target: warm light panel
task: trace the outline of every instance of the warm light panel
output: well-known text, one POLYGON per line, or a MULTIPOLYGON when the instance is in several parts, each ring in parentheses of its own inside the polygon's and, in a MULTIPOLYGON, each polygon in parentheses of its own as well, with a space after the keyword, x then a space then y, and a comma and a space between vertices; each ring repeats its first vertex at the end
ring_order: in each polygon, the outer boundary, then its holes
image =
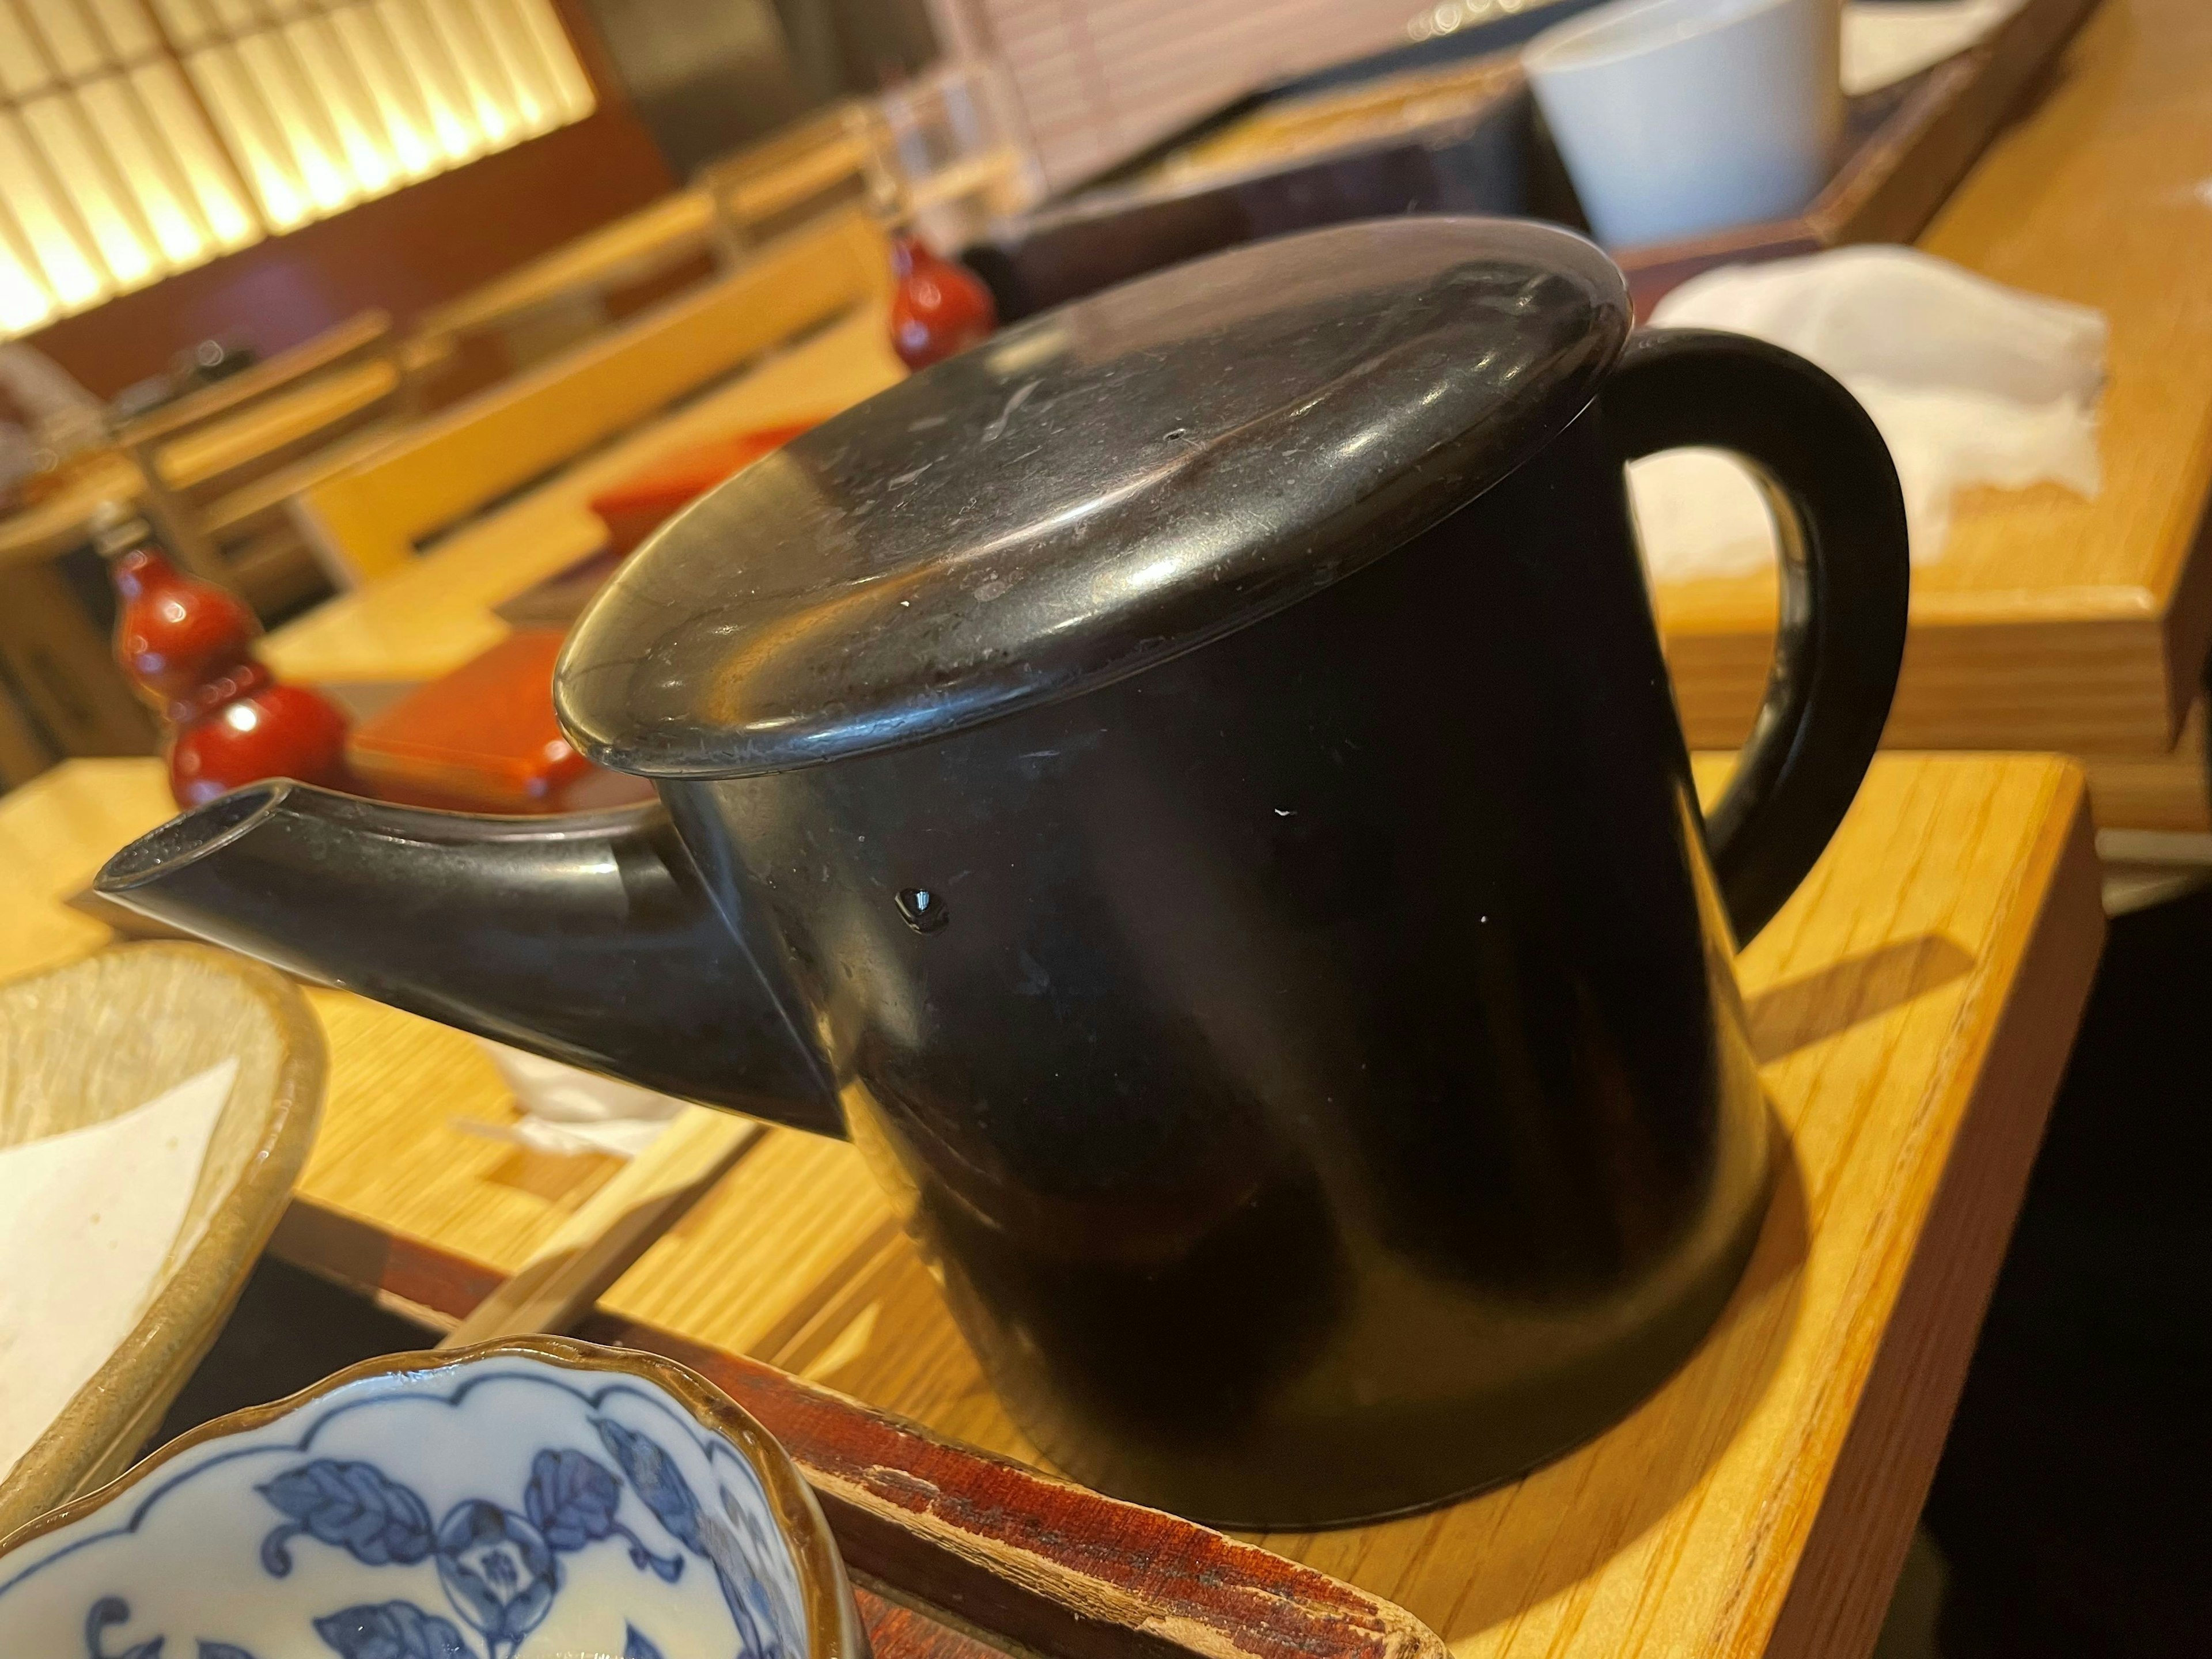
POLYGON ((589 82, 549 0, 0 0, 0 339, 14 336, 276 233, 279 234, 589 115, 594 106, 589 82))

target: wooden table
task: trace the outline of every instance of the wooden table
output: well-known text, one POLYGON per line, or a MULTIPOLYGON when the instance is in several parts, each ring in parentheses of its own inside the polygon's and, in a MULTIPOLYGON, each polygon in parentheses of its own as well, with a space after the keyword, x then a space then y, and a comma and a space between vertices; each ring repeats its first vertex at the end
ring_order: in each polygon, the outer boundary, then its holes
POLYGON ((327 604, 265 637, 263 653, 280 677, 325 683, 406 684, 443 675, 501 641, 508 630, 493 608, 593 551, 604 543, 604 528, 586 505, 601 489, 667 454, 732 432, 833 412, 892 384, 905 373, 888 346, 888 325, 880 309, 869 306, 556 474, 551 479, 445 537, 408 568, 327 604))
MULTIPOLYGON (((2094 968, 2103 927, 2079 769, 2044 757, 1883 756, 1827 856, 1740 963, 1754 1042, 1787 1146, 1778 1196, 1746 1283, 1686 1368, 1623 1425, 1516 1485, 1431 1514, 1367 1528, 1264 1541, 1404 1604, 1469 1655, 1865 1652, 1919 1507, 2094 968)), ((605 1310, 785 1367, 986 1448, 1029 1456, 951 1328, 934 1286, 849 1146, 775 1130, 604 1299, 605 1310)), ((311 993, 332 1042, 331 1090, 321 1137, 275 1249, 434 1316, 462 1313, 607 1177, 605 1159, 546 1158, 466 1132, 513 1121, 490 1065, 459 1034, 337 993, 311 993)), ((0 804, 0 854, 15 879, 0 896, 0 975, 50 964, 98 945, 105 930, 56 906, 116 844, 167 813, 151 763, 72 763, 0 804)))
MULTIPOLYGON (((2011 285, 2100 307, 2111 320, 2110 376, 2102 409, 2104 490, 2090 502, 2050 484, 2020 492, 1979 491, 1962 501, 1943 556, 1916 572, 1911 631, 1887 740, 1899 747, 2052 749, 2098 760, 2167 756, 2193 699, 2212 626, 2212 562, 2197 556, 2200 521, 2212 476, 2212 204, 2202 190, 2212 175, 2212 9, 2201 0, 2106 0, 2075 40, 2041 99, 1996 141, 1919 240, 1923 247, 2011 285)), ((1765 678, 1773 616, 1773 580, 1764 577, 1669 584, 1657 594, 1680 700, 1693 743, 1718 748, 1741 741, 1765 678)), ((2203 797, 2203 766, 2190 753, 2179 785, 2203 797)), ((2157 795, 2156 780, 2135 776, 2135 793, 2157 795)))
POLYGON ((90 520, 103 503, 112 500, 135 505, 144 488, 137 466, 119 452, 111 451, 96 457, 52 496, 39 504, 0 517, 0 567, 45 560, 87 543, 90 520))
POLYGON ((44 733, 20 730, 10 733, 11 770, 39 765, 50 741, 66 754, 143 753, 154 746, 153 723, 112 666, 107 641, 86 613, 53 560, 88 542, 93 515, 109 500, 135 507, 145 487, 137 465, 118 452, 95 456, 52 498, 0 520, 0 659, 26 709, 36 716, 44 733))

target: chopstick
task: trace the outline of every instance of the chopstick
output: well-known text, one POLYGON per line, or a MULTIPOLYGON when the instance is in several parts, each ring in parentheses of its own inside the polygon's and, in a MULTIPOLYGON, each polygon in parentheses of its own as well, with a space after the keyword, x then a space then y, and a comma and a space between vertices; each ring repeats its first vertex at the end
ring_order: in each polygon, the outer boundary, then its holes
POLYGON ((560 1333, 586 1314, 599 1297, 729 1170, 765 1129, 752 1119, 688 1104, 649 1145, 580 1207, 521 1267, 436 1346, 441 1350, 518 1334, 560 1333))

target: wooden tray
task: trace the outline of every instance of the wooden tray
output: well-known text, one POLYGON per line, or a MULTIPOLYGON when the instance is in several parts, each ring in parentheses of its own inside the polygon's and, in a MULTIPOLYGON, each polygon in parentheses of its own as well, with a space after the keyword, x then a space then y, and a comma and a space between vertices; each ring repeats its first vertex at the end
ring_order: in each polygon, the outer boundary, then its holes
MULTIPOLYGON (((1238 243, 1304 228, 1400 212, 1522 213, 1583 228, 1583 215, 1510 55, 1499 53, 1297 97, 1245 99, 1116 172, 1111 182, 1013 221, 963 256, 983 276, 1008 320, 1164 265, 1238 243)), ((1640 315, 1682 280, 1721 264, 1807 253, 1849 243, 1909 240, 1926 224, 2098 0, 2031 0, 1983 42, 1898 83, 1849 100, 1844 158, 1828 186, 1801 215, 1686 240, 1608 250, 1627 275, 1640 315)))
POLYGON ((2100 0, 2026 0, 2021 9, 1979 44, 1905 80, 1848 101, 1847 158, 1826 188, 1799 216, 1686 240, 1613 251, 1627 275, 1639 315, 1689 276, 1724 264, 1809 253, 1846 244, 1910 241, 1923 229, 2100 0))

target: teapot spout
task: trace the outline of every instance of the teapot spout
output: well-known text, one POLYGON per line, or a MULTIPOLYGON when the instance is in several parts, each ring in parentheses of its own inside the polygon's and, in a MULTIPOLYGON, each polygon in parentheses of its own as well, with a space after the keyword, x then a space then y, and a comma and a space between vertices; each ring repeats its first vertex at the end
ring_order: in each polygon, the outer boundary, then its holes
POLYGON ((118 853, 99 874, 97 891, 131 908, 282 968, 499 1041, 666 1092, 832 1135, 844 1132, 827 1068, 788 1014, 764 966, 714 902, 659 805, 533 820, 483 817, 394 806, 281 780, 239 790, 174 819, 118 853))

